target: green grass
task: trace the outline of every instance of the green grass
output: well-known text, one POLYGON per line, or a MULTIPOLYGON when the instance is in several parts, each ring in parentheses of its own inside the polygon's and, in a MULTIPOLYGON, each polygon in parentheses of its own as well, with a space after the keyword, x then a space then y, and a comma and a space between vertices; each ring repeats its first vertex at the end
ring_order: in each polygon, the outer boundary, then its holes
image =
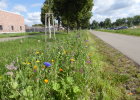
POLYGON ((31 32, 29 33, 6 33, 0 34, 0 38, 15 37, 23 36, 30 35, 37 35, 43 33, 41 32, 31 32))
POLYGON ((36 36, 28 38, 22 40, 18 40, 0 43, 0 58, 1 71, 0 74, 0 100, 10 100, 12 99, 17 100, 45 100, 43 99, 52 100, 121 100, 125 100, 124 98, 126 95, 125 90, 121 85, 128 80, 128 76, 116 73, 112 67, 108 63, 104 61, 104 57, 98 52, 97 46, 91 35, 88 31, 81 31, 77 32, 70 32, 70 34, 56 34, 57 40, 51 39, 50 41, 49 38, 45 44, 44 36, 36 36), (13 66, 17 66, 18 70, 8 70, 5 66, 7 63, 8 65, 13 62, 13 66), (50 67, 45 67, 43 62, 48 62, 53 65, 50 67), (12 72, 14 75, 6 75, 7 72, 12 72))
POLYGON ((94 43, 96 47, 98 53, 103 56, 103 57, 102 61, 106 62, 110 67, 114 69, 113 73, 114 72, 116 72, 116 74, 114 78, 119 75, 118 79, 116 79, 122 82, 122 86, 127 89, 126 90, 124 93, 129 94, 129 96, 123 97, 127 100, 137 100, 135 99, 140 98, 139 92, 136 91, 139 91, 140 82, 139 84, 140 78, 140 70, 139 68, 140 66, 136 65, 133 61, 129 59, 124 55, 115 49, 113 48, 109 45, 105 43, 101 40, 95 36, 93 34, 92 37, 93 41, 94 39, 94 43))
POLYGON ((136 29, 131 29, 117 30, 96 30, 99 31, 108 32, 121 34, 128 35, 140 36, 140 28, 136 29))

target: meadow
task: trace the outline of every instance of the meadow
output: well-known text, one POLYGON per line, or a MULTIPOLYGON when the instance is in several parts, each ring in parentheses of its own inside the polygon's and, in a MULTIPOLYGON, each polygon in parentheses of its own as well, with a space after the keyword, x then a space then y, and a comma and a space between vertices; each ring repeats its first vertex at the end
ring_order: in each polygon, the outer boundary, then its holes
POLYGON ((127 35, 140 36, 140 28, 136 28, 138 29, 130 29, 116 30, 104 30, 106 29, 100 30, 96 30, 99 31, 108 32, 122 34, 127 35))
POLYGON ((43 35, 26 38, 21 40, 17 40, 6 42, 0 42, 0 67, 1 65, 0 74, 0 99, 3 100, 61 100, 131 100, 131 93, 128 94, 122 86, 122 84, 128 81, 129 77, 123 74, 119 74, 115 72, 113 67, 108 64, 104 59, 103 55, 99 53, 96 47, 98 46, 93 39, 88 31, 75 31, 68 34, 62 33, 56 35, 56 39, 47 39, 46 43, 43 35))

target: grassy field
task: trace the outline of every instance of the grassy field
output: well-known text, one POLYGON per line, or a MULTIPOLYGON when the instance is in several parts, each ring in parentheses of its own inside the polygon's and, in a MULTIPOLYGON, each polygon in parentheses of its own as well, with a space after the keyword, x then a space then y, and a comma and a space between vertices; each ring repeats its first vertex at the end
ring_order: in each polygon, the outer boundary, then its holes
POLYGON ((29 33, 6 33, 0 34, 0 38, 15 37, 23 36, 30 35, 35 35, 43 33, 41 32, 31 32, 29 33))
POLYGON ((108 32, 122 34, 129 35, 140 36, 140 28, 136 29, 132 29, 118 30, 96 30, 99 31, 108 32))
POLYGON ((133 100, 130 92, 129 94, 125 91, 126 89, 121 85, 126 82, 127 82, 130 77, 128 75, 115 72, 113 67, 105 60, 104 55, 99 53, 96 42, 88 31, 80 31, 78 32, 70 32, 70 34, 57 34, 57 40, 53 40, 55 39, 47 40, 46 44, 44 36, 36 36, 28 38, 21 40, 17 40, 8 42, 4 42, 0 43, 0 59, 0 63, 1 67, 0 72, 0 99, 3 100, 25 100, 23 99, 30 100, 46 100, 44 99, 51 100, 133 100))

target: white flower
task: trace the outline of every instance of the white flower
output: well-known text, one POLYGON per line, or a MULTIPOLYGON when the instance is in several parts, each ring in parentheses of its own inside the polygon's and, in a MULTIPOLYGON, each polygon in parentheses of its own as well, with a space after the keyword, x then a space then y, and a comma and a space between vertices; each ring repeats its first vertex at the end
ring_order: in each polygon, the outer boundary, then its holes
POLYGON ((17 68, 18 67, 14 66, 14 63, 10 63, 12 64, 6 66, 7 69, 10 70, 17 70, 17 68))
POLYGON ((14 76, 12 75, 15 73, 11 72, 7 72, 6 75, 14 76))

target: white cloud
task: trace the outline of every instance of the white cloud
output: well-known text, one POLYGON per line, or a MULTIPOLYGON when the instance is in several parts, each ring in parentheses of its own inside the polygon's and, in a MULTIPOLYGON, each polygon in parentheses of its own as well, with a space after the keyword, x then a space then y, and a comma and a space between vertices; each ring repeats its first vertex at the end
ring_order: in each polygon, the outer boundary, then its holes
POLYGON ((0 9, 6 9, 8 5, 7 6, 7 2, 4 0, 0 0, 0 9))
POLYGON ((21 5, 17 5, 12 9, 16 12, 20 12, 19 13, 23 12, 27 12, 27 10, 25 6, 21 5))
POLYGON ((107 18, 111 18, 112 21, 114 21, 119 18, 130 17, 137 15, 140 15, 140 0, 94 0, 94 6, 92 11, 93 13, 93 18, 92 16, 91 21, 96 20, 100 22, 101 21, 105 20, 107 18))
POLYGON ((24 22, 25 20, 25 25, 31 26, 32 24, 33 26, 33 22, 30 20, 25 18, 24 22))
POLYGON ((25 24, 29 25, 30 26, 34 24, 41 24, 41 20, 40 22, 41 17, 41 15, 40 17, 41 12, 32 12, 34 13, 30 13, 26 14, 28 15, 26 19, 25 20, 25 24))
POLYGON ((31 7, 41 7, 42 5, 42 3, 34 3, 36 4, 32 4, 31 7))

